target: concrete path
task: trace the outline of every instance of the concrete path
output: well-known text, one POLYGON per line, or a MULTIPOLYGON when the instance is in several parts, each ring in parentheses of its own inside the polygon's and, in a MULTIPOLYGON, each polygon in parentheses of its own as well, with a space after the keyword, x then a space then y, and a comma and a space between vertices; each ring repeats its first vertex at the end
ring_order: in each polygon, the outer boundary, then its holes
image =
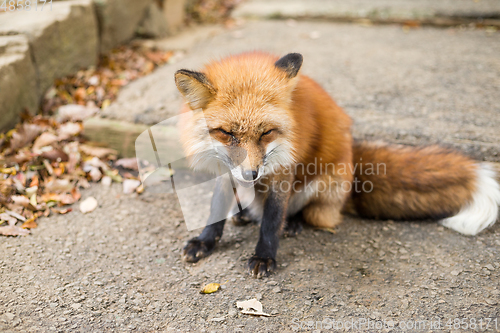
MULTIPOLYGON (((258 226, 237 227, 229 225, 214 254, 196 264, 186 264, 179 258, 184 242, 200 231, 187 231, 175 196, 147 191, 140 196, 122 194, 118 184, 108 188, 96 184, 82 195, 97 197, 100 206, 93 212, 83 216, 76 207, 72 213, 42 219, 32 235, 24 238, 2 238, 0 244, 0 331, 7 332, 154 332, 255 332, 330 331, 332 322, 372 331, 384 324, 385 331, 401 332, 416 328, 426 331, 470 330, 471 324, 478 330, 499 330, 500 224, 475 237, 465 237, 431 222, 377 222, 347 217, 335 234, 306 228, 297 238, 282 239, 278 256, 279 268, 271 278, 256 280, 247 275, 244 264, 252 253, 258 237, 258 226), (256 317, 240 314, 234 303, 255 297, 273 317, 256 317), (210 295, 199 294, 200 287, 211 282, 225 283, 222 290, 210 295)), ((180 102, 171 78, 175 70, 183 67, 196 68, 212 57, 253 49, 262 49, 278 53, 301 52, 305 56, 304 72, 318 80, 338 101, 355 120, 354 133, 359 137, 417 144, 441 141, 484 159, 499 160, 500 101, 500 37, 481 30, 425 29, 405 31, 399 26, 365 26, 321 23, 252 22, 196 43, 178 63, 166 66, 123 89, 118 100, 105 112, 105 116, 126 121, 153 124, 176 113, 180 102)))
MULTIPOLYGON (((303 72, 318 81, 355 120, 354 133, 357 138, 412 144, 439 143, 457 148, 479 159, 500 161, 500 80, 500 34, 479 30, 443 29, 425 28, 405 30, 400 26, 369 26, 312 22, 250 21, 239 28, 206 38, 196 43, 182 60, 167 66, 125 87, 116 102, 104 112, 105 117, 152 125, 178 113, 182 101, 173 81, 174 72, 181 68, 198 69, 208 60, 235 53, 254 50, 263 50, 282 55, 291 52, 301 52, 304 57, 303 72)), ((167 48, 168 43, 160 43, 167 48)))

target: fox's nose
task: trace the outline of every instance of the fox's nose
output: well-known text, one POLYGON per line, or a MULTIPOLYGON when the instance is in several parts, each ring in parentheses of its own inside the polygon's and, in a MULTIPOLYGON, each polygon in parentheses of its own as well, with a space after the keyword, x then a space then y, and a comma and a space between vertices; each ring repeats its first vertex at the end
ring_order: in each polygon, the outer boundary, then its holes
POLYGON ((256 180, 258 175, 257 171, 251 170, 246 170, 242 172, 243 178, 248 181, 256 180))

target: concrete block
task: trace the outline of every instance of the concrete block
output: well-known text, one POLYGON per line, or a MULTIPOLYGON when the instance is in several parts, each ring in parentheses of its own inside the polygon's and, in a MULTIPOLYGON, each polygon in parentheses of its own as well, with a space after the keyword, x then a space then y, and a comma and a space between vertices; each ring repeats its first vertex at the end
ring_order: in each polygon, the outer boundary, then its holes
POLYGON ((37 89, 35 68, 31 60, 28 40, 26 36, 19 35, 17 36, 0 36, 0 131, 6 130, 14 126, 19 119, 19 114, 26 108, 32 112, 36 110, 38 103, 38 98, 39 94, 37 89))
POLYGON ((186 9, 185 11, 186 4, 186 0, 164 0, 163 10, 166 20, 168 28, 170 34, 176 33, 184 26, 186 15, 186 9))
POLYGON ((94 6, 91 0, 59 1, 52 3, 52 11, 47 4, 43 11, 38 10, 24 11, 3 14, 0 23, 0 35, 27 35, 38 75, 39 93, 43 94, 52 84, 55 78, 75 73, 78 69, 96 65, 98 53, 98 28, 94 10, 94 6))
POLYGON ((143 20, 147 9, 152 2, 151 0, 95 0, 100 30, 100 52, 105 53, 120 44, 124 43, 133 38, 141 21, 143 20))

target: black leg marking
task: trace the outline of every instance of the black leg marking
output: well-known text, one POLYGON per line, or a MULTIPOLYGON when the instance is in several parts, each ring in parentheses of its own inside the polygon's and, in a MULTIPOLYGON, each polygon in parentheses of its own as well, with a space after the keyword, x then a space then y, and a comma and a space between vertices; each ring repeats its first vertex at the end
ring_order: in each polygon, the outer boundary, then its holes
POLYGON ((302 212, 300 212, 295 215, 287 219, 285 228, 283 233, 284 237, 294 237, 298 235, 303 229, 303 219, 302 212))
POLYGON ((183 254, 185 261, 190 262, 196 262, 205 257, 211 254, 215 248, 215 245, 222 235, 225 222, 225 220, 206 226, 200 235, 188 241, 187 245, 184 247, 183 254))
MULTIPOLYGON (((276 269, 276 256, 279 243, 279 232, 285 220, 286 209, 290 192, 282 192, 271 190, 264 205, 264 212, 260 231, 259 240, 256 246, 255 255, 249 259, 248 264, 249 273, 254 276, 260 278, 268 275, 276 269)), ((275 188, 281 188, 279 181, 275 188)))

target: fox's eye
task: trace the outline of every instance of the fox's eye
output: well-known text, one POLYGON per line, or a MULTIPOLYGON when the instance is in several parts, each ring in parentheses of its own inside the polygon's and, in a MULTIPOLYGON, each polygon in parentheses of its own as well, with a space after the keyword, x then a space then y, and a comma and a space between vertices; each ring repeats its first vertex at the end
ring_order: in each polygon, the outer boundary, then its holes
POLYGON ((270 130, 262 134, 262 136, 265 136, 270 134, 275 130, 273 129, 270 130))
POLYGON ((231 133, 224 130, 220 128, 219 131, 225 135, 233 137, 235 136, 231 133))

